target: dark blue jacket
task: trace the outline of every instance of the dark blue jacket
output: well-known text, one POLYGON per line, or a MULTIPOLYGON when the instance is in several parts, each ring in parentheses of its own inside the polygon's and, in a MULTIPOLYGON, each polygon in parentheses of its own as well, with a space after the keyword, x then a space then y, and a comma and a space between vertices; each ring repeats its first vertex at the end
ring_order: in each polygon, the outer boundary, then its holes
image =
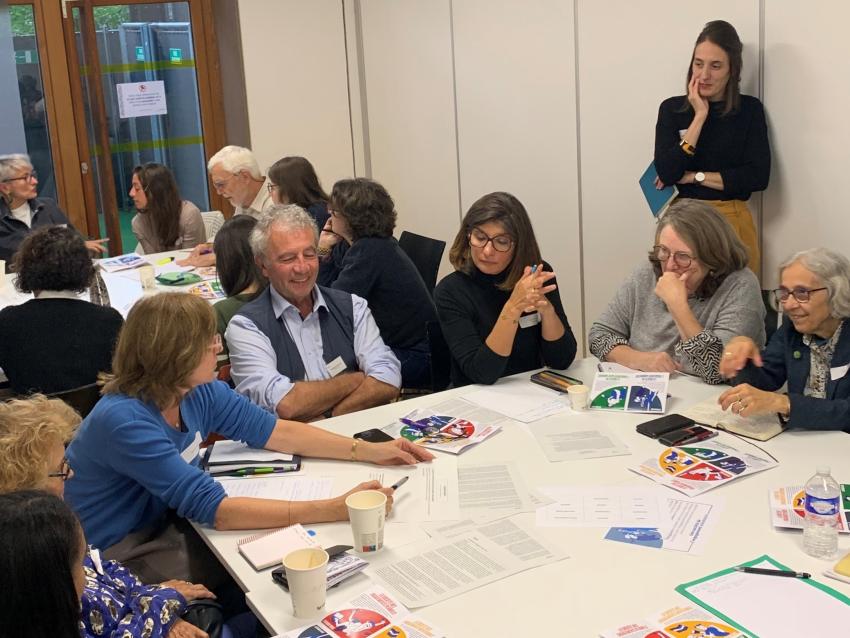
POLYGON ((60 225, 70 225, 69 220, 54 200, 46 198, 35 198, 29 201, 32 212, 32 222, 30 228, 23 222, 13 217, 6 201, 0 196, 0 260, 5 260, 8 268, 12 257, 25 237, 34 229, 41 226, 60 225))
MULTIPOLYGON (((763 366, 759 368, 750 363, 735 377, 735 384, 746 383, 763 390, 776 391, 787 381, 787 390, 790 401, 789 428, 816 430, 842 430, 850 433, 850 372, 835 380, 827 379, 826 398, 822 399, 803 395, 810 370, 810 348, 803 343, 803 335, 797 331, 789 320, 785 319, 782 325, 772 337, 762 353, 763 366)), ((844 325, 830 364, 831 370, 850 364, 850 325, 844 325)))

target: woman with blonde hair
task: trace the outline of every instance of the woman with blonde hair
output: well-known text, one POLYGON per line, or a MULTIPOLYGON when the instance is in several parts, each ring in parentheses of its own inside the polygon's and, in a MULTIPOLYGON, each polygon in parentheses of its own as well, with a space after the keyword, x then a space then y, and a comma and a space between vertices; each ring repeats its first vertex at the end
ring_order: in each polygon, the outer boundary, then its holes
MULTIPOLYGON (((151 638, 198 638, 204 634, 180 618, 188 601, 212 597, 211 593, 202 585, 173 580, 146 586, 123 565, 114 561, 101 560, 97 550, 89 547, 75 562, 73 569, 82 569, 84 576, 84 585, 80 598, 74 605, 75 627, 82 621, 86 636, 112 636, 119 628, 133 638, 144 636, 151 638)), ((0 403, 0 494, 21 494, 16 500, 17 508, 38 507, 43 502, 37 491, 27 496, 22 490, 41 490, 62 498, 66 480, 73 475, 65 458, 65 445, 72 437, 80 421, 79 415, 60 399, 49 399, 42 395, 34 395, 30 398, 0 403)), ((56 580, 51 575, 41 573, 34 576, 40 582, 56 580)), ((84 537, 75 519, 72 526, 79 538, 84 537)), ((38 599, 44 596, 36 596, 27 588, 27 598, 38 599)), ((52 565, 41 570, 56 569, 52 565)), ((0 619, 0 629, 5 625, 0 619)))
MULTIPOLYGON (((225 383, 215 381, 217 356, 221 349, 215 316, 207 302, 190 294, 172 293, 143 298, 131 309, 115 351, 112 374, 104 377, 103 395, 68 449, 68 458, 75 475, 68 485, 68 499, 78 513, 89 539, 106 550, 105 555, 121 560, 131 558, 134 571, 154 581, 165 570, 187 580, 214 583, 202 570, 220 568, 184 520, 189 519, 220 529, 276 528, 301 523, 347 520, 346 494, 330 499, 311 501, 286 501, 227 496, 225 489, 200 467, 200 443, 213 431, 255 447, 314 457, 364 461, 385 465, 414 463, 433 458, 427 451, 403 439, 385 443, 369 443, 348 438, 300 422, 280 420, 231 390, 225 383), (175 553, 175 543, 186 548, 175 553)), ((371 480, 350 490, 383 489, 392 504, 392 491, 371 480)))

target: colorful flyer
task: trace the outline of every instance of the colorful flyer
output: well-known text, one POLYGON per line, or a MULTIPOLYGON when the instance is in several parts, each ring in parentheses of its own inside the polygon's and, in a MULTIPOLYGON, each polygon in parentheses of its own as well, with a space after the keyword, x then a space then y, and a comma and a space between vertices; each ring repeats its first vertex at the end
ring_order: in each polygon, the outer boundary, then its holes
POLYGON ((590 409, 599 409, 641 413, 662 413, 666 410, 667 390, 669 382, 669 373, 640 373, 597 372, 590 394, 590 409))
POLYGON ((704 610, 692 605, 673 607, 657 613, 652 619, 640 622, 630 623, 601 633, 599 638, 702 638, 715 637, 738 638, 749 638, 747 634, 743 634, 733 627, 704 610))
POLYGON ((203 281, 189 288, 188 292, 192 294, 208 300, 222 299, 226 297, 226 296, 218 281, 203 281))
POLYGON ((700 494, 742 476, 775 467, 778 463, 771 459, 744 452, 730 446, 713 441, 678 447, 667 447, 655 458, 648 459, 638 466, 628 469, 690 496, 700 494))
POLYGON ((374 586, 338 609, 327 614, 317 623, 282 634, 279 638, 444 638, 445 634, 409 611, 405 606, 384 589, 374 586))
POLYGON ((148 263, 144 258, 136 253, 129 253, 113 257, 99 260, 97 263, 103 270, 110 273, 135 268, 148 263))
MULTIPOLYGON (((804 486, 775 487, 769 491, 769 497, 771 513, 771 517, 774 527, 796 529, 804 529, 804 509, 805 495, 804 486)), ((850 484, 841 484, 840 522, 839 533, 850 533, 850 484)))
POLYGON ((482 441, 499 431, 502 427, 497 424, 505 419, 503 415, 473 404, 462 399, 454 399, 433 407, 416 410, 400 418, 397 422, 381 429, 394 438, 405 438, 424 447, 454 454, 458 454, 465 449, 482 441))

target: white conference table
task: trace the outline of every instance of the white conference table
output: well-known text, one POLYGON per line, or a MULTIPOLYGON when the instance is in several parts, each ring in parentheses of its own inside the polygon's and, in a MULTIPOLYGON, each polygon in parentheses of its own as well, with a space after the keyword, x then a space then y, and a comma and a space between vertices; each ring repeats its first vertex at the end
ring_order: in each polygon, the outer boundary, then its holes
MULTIPOLYGON (((643 619, 662 609, 685 602, 673 589, 677 585, 766 554, 797 570, 806 571, 849 596, 850 586, 820 575, 833 563, 810 558, 801 550, 801 532, 774 529, 769 518, 768 489, 805 482, 822 463, 830 465, 838 481, 849 481, 850 437, 846 433, 790 431, 760 445, 779 460, 779 467, 744 477, 705 494, 725 500, 702 555, 686 555, 603 540, 602 528, 537 528, 534 513, 518 514, 511 520, 565 551, 569 559, 526 571, 419 610, 420 615, 451 636, 543 636, 552 635, 590 637, 624 623, 643 619)), ((516 461, 529 488, 548 485, 596 486, 613 485, 654 486, 653 482, 626 469, 661 452, 659 443, 635 432, 635 425, 652 417, 597 411, 550 416, 569 431, 593 424, 609 426, 631 449, 632 455, 550 463, 535 440, 522 425, 509 420, 497 434, 459 455, 458 465, 516 461)), ((270 569, 256 572, 237 551, 236 540, 248 535, 245 531, 225 532, 199 527, 201 535, 245 591, 248 603, 273 635, 308 623, 292 617, 289 595, 271 580, 270 569)), ((461 388, 330 419, 320 425, 346 435, 372 427, 382 427, 413 408, 434 405, 452 397, 462 397, 470 388, 461 388)), ((722 390, 678 374, 671 381, 667 413, 679 411, 722 390)), ((399 545, 427 538, 414 524, 395 523, 387 525, 384 550, 366 558, 373 566, 391 562, 399 545)), ((330 612, 369 587, 372 581, 362 573, 329 590, 326 608, 330 612)), ((352 544, 347 522, 306 526, 315 530, 322 545, 352 544)), ((367 474, 369 465, 305 459, 304 467, 307 474, 348 474, 356 464, 367 474)), ((567 373, 590 384, 595 373, 596 359, 577 361, 567 373)), ((721 433, 719 440, 746 449, 742 441, 721 433)), ((843 552, 850 550, 850 539, 841 537, 838 545, 843 552)))

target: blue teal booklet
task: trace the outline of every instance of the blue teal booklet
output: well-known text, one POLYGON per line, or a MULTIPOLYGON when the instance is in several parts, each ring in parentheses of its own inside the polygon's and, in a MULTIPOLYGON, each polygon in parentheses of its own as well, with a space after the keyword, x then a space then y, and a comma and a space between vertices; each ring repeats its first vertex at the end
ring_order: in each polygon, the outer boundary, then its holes
POLYGON ((662 189, 657 189, 655 185, 655 181, 658 176, 653 160, 639 180, 640 187, 654 217, 657 217, 664 212, 669 205, 678 195, 678 190, 675 185, 667 186, 662 189))

